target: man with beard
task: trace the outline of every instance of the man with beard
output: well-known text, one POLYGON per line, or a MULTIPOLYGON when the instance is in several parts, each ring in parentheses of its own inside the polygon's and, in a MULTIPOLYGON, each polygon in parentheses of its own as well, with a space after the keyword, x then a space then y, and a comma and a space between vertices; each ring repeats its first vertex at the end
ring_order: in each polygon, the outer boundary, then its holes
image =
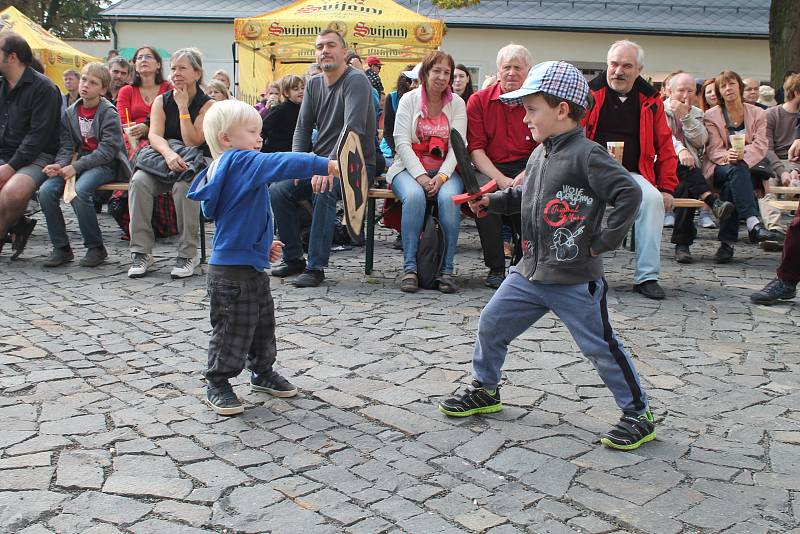
POLYGON ((4 32, 0 37, 0 134, 0 250, 5 242, 13 242, 14 253, 12 257, 17 257, 23 250, 32 231, 36 221, 23 217, 28 202, 36 190, 47 178, 42 169, 52 162, 58 149, 62 97, 57 87, 47 78, 31 67, 34 60, 31 48, 21 36, 12 32, 4 32))
MULTIPOLYGON (((318 35, 315 42, 316 59, 322 70, 322 76, 311 77, 307 83, 293 139, 293 151, 314 153, 336 160, 337 144, 343 129, 348 126, 360 136, 369 180, 373 181, 375 170, 375 152, 376 120, 371 101, 372 87, 363 72, 346 64, 347 48, 343 36, 329 28, 318 35), (319 134, 312 145, 312 132, 315 128, 319 134)), ((292 283, 297 287, 317 287, 325 280, 324 269, 328 263, 335 225, 337 197, 341 195, 341 186, 337 180, 333 190, 313 195, 310 182, 283 181, 270 186, 272 206, 279 235, 283 244, 283 264, 272 269, 272 275, 282 277, 300 274, 292 283), (300 232, 299 211, 304 200, 313 200, 313 212, 308 247, 308 260, 303 259, 303 249, 300 232)))
MULTIPOLYGON (((116 56, 108 61, 108 67, 111 74, 111 83, 104 97, 116 106, 117 96, 120 89, 129 83, 130 79, 131 69, 129 62, 121 56, 116 56)), ((127 120, 123 116, 122 120, 127 120)))
POLYGON ((589 83, 595 103, 584 122, 587 137, 606 147, 608 142, 624 142, 622 164, 630 173, 642 191, 642 204, 635 222, 636 259, 633 290, 648 298, 659 300, 665 298, 664 290, 659 286, 661 238, 665 211, 672 211, 674 201, 673 194, 678 181, 676 173, 677 157, 672 142, 672 133, 667 122, 663 103, 657 91, 640 76, 644 63, 644 51, 638 44, 625 40, 613 43, 607 54, 607 69, 589 83))

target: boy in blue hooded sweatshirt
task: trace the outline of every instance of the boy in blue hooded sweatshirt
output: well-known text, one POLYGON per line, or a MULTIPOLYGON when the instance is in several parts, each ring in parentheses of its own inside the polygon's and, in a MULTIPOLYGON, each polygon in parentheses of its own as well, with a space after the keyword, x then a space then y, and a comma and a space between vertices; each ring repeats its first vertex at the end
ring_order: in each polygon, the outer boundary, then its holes
POLYGON ((312 154, 298 153, 260 153, 262 120, 256 109, 240 101, 226 100, 215 104, 206 114, 203 126, 206 141, 215 161, 196 177, 189 190, 188 198, 200 201, 204 216, 215 221, 216 231, 213 239, 207 282, 212 330, 208 354, 206 403, 220 415, 233 415, 244 412, 243 405, 233 391, 228 379, 238 376, 246 365, 251 372, 251 390, 288 398, 297 394, 297 388, 274 370, 276 350, 274 306, 266 269, 281 256, 282 243, 273 240, 273 224, 268 185, 273 182, 290 179, 309 179, 316 175, 338 175, 336 162, 312 154))

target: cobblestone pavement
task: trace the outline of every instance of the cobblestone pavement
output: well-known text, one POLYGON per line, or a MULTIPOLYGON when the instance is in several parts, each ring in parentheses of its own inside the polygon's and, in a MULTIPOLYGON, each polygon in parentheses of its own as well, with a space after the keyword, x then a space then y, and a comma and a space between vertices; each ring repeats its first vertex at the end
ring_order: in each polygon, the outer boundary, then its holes
POLYGON ((797 303, 768 308, 750 305, 748 294, 772 278, 778 258, 744 244, 736 247, 736 262, 722 267, 710 263, 714 235, 705 229, 693 252, 703 260, 687 267, 675 264, 665 237, 663 282, 669 300, 652 302, 630 292, 632 253, 619 250, 607 260, 612 320, 635 357, 658 418, 658 440, 630 454, 605 450, 595 440, 619 416, 614 403, 561 324, 551 314, 513 343, 505 369, 504 412, 491 416, 452 421, 435 411, 436 400, 457 390, 467 378, 479 312, 492 294, 479 280, 483 273, 474 225, 465 222, 457 262, 462 292, 401 294, 395 280, 402 261, 387 230, 380 231, 375 274, 363 277, 363 249, 334 253, 325 286, 301 291, 273 278, 277 307, 280 368, 303 390, 296 399, 281 400, 250 393, 243 376, 235 387, 248 406, 243 417, 220 418, 202 404, 202 376, 209 328, 203 276, 170 281, 174 244, 159 243, 157 272, 141 280, 127 280, 127 248, 106 214, 101 217, 111 254, 108 263, 93 271, 76 265, 47 270, 40 266, 49 248, 41 220, 22 260, 10 262, 7 251, 0 259, 0 527, 2 533, 158 533, 255 532, 300 533, 610 532, 800 532, 800 356, 797 303))

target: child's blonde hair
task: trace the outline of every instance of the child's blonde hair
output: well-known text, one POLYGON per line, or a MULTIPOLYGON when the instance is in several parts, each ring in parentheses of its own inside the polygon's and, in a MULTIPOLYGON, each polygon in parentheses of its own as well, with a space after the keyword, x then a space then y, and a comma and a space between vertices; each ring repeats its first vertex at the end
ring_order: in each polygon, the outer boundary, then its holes
POLYGON ((111 80, 110 70, 103 64, 99 62, 90 62, 83 67, 82 72, 88 75, 96 77, 100 80, 102 88, 106 89, 110 86, 111 80))
POLYGON ((219 158, 226 149, 220 144, 219 133, 229 133, 231 129, 237 126, 244 125, 255 122, 261 124, 262 120, 258 111, 252 106, 238 100, 225 100, 214 103, 205 115, 203 123, 203 130, 206 142, 214 159, 219 158))
POLYGON ((230 95, 228 90, 224 83, 215 79, 211 79, 206 85, 207 93, 212 89, 222 94, 225 100, 230 99, 230 95))

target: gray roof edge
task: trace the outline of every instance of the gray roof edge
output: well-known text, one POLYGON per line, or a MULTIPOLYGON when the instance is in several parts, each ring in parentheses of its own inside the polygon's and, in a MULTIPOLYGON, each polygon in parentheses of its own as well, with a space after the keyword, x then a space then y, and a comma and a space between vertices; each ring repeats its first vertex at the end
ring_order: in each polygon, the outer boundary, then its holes
MULTIPOLYGON (((621 30, 604 27, 570 27, 536 24, 520 24, 474 23, 450 22, 446 24, 447 28, 456 28, 520 30, 553 31, 572 33, 621 33, 621 30)), ((624 29, 625 34, 696 37, 721 37, 735 39, 769 39, 769 32, 745 32, 733 30, 729 32, 723 31, 705 31, 701 30, 638 28, 629 26, 624 29)))

